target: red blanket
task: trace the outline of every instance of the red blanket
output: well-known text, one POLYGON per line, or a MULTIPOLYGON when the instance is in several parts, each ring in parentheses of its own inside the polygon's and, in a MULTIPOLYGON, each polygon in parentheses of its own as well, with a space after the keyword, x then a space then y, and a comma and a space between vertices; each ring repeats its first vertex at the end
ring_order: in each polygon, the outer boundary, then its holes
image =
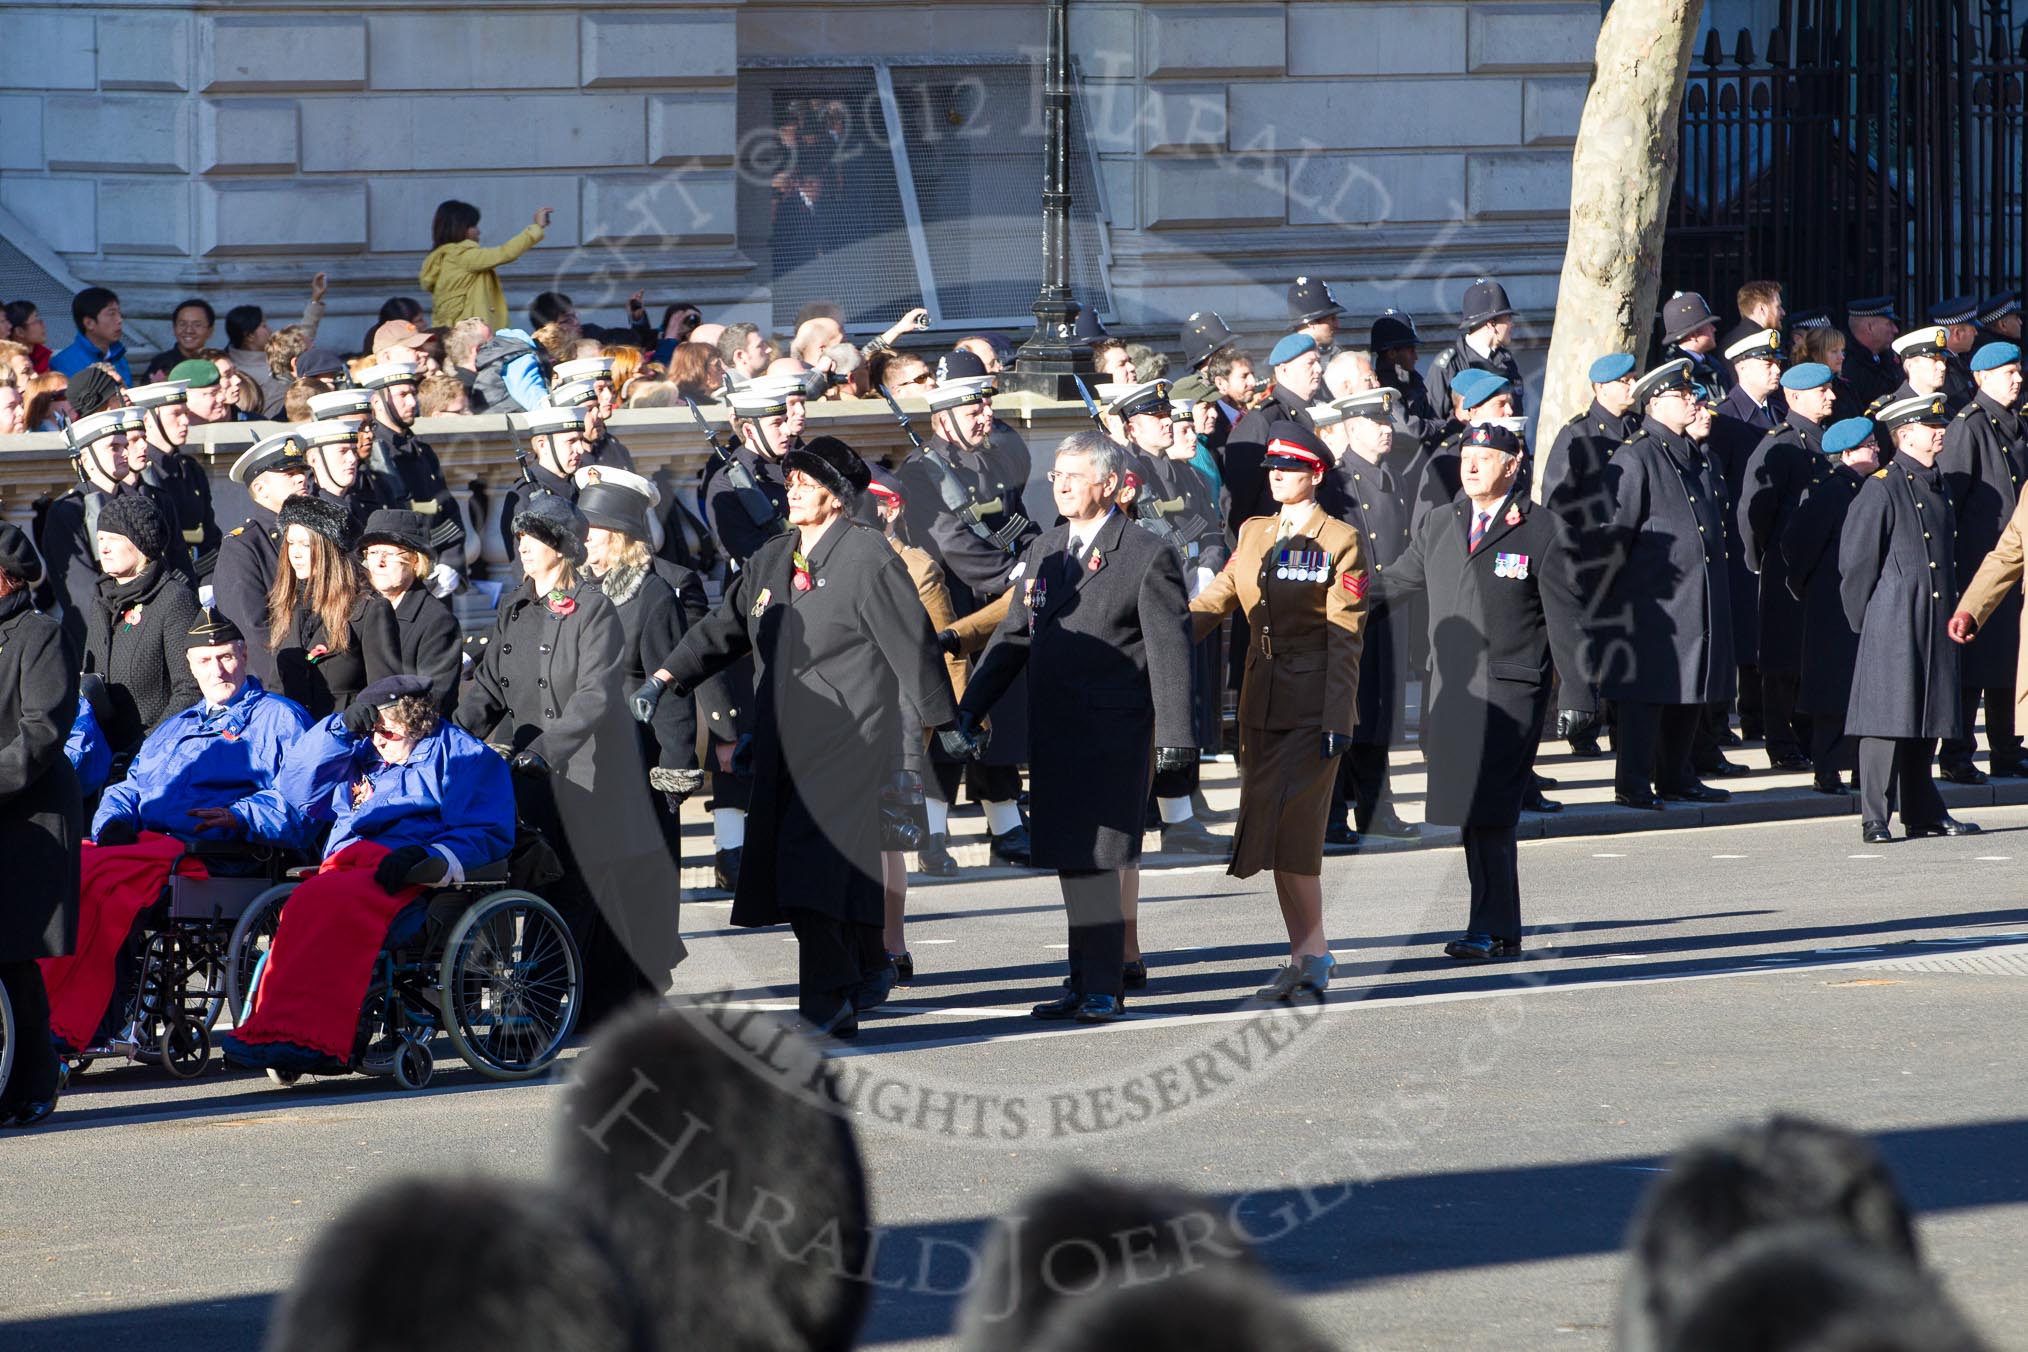
MULTIPOLYGON (((183 844, 172 836, 143 831, 132 845, 102 847, 85 841, 81 856, 80 917, 77 943, 71 956, 39 960, 49 997, 51 1030, 69 1051, 79 1052, 93 1046, 115 988, 118 956, 133 929, 137 916, 159 898, 183 844)), ((177 870, 182 876, 204 878, 209 874, 196 859, 185 859, 177 870)))
POLYGON ((348 1063, 351 1059, 361 1012, 376 960, 394 916, 424 888, 410 885, 391 895, 374 882, 373 871, 388 851, 378 844, 358 839, 322 862, 319 872, 301 881, 285 902, 248 1018, 233 1031, 238 1040, 251 1044, 283 1042, 305 1047, 348 1063))

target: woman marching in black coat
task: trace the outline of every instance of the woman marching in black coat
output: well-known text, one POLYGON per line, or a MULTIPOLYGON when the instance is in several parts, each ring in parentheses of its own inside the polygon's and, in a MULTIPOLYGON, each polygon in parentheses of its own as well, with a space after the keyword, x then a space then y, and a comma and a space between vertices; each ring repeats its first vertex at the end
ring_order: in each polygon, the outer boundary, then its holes
POLYGON ((358 545, 371 587, 392 609, 396 627, 401 672, 421 676, 431 682, 432 698, 447 717, 456 709, 463 666, 463 643, 460 626, 449 604, 429 590, 426 581, 435 563, 428 519, 414 511, 380 508, 370 513, 358 545))

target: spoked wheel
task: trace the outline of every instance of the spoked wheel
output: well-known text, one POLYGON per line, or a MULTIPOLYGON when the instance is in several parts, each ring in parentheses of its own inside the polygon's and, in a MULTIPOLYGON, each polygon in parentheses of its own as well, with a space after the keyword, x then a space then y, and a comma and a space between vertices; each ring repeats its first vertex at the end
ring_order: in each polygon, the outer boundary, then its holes
POLYGON ((398 1086, 405 1090, 416 1090, 426 1087, 432 1077, 434 1069, 434 1060, 427 1046, 421 1042, 407 1041, 400 1048, 394 1061, 394 1077, 398 1086))
POLYGON ((0 984, 0 1094, 4 1094, 5 1089, 12 1072, 16 1056, 18 1036, 15 1014, 7 988, 4 984, 0 984))
POLYGON ((174 1017, 165 1024, 157 1042, 157 1048, 163 1067, 176 1079, 191 1079, 203 1074, 210 1064, 211 1043, 208 1029, 203 1023, 189 1017, 174 1017))
POLYGON ((523 890, 510 889, 486 895, 463 914, 449 937, 440 968, 443 1028, 461 1057, 484 1076, 501 1080, 523 1079, 538 1074, 555 1058, 575 1026, 581 989, 581 964, 575 942, 560 915, 545 901, 523 890))
POLYGON ((227 998, 236 1023, 244 1021, 259 969, 264 962, 276 932, 283 903, 297 884, 290 882, 276 885, 260 894, 248 907, 236 924, 228 947, 225 968, 227 998))

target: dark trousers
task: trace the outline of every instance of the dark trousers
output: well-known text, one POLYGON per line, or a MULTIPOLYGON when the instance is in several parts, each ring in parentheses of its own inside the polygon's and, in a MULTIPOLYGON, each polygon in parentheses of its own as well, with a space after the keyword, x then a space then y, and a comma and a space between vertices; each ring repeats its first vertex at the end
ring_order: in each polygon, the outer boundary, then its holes
POLYGON ((859 924, 802 907, 784 906, 782 910, 798 941, 799 1014, 813 1023, 826 1024, 850 1007, 852 991, 869 977, 879 974, 887 964, 881 927, 859 924))
POLYGON ((1862 822, 1885 824, 1897 806, 1904 827, 1933 825, 1941 822, 1947 813, 1930 770, 1936 747, 1935 739, 1897 739, 1862 737, 1858 739, 1858 785, 1862 822))
POLYGON ((1706 714, 1702 704, 1664 705, 1623 700, 1617 704, 1618 722, 1614 736, 1616 792, 1640 799, 1652 792, 1682 788, 1694 780, 1690 760, 1693 739, 1706 714))
POLYGON ((1810 755, 1817 773, 1823 775, 1839 772, 1851 772, 1855 767, 1855 749, 1851 739, 1844 736, 1844 721, 1842 716, 1822 714, 1808 715, 1810 734, 1810 755))
POLYGON ((1125 938, 1120 877, 1117 870, 1059 870, 1059 880, 1067 912, 1070 980, 1073 992, 1079 995, 1105 995, 1122 998, 1125 938))
POLYGON ((1738 705, 1742 736, 1750 740, 1760 737, 1773 730, 1772 715, 1765 710, 1760 669, 1756 666, 1741 665, 1737 667, 1738 683, 1738 705))
POLYGON ((1466 826, 1461 833, 1470 889, 1470 911, 1466 931, 1518 942, 1521 937, 1520 899, 1516 829, 1512 826, 1466 826))
POLYGON ((1991 764, 2001 767, 2017 766, 2022 761, 2021 743, 2015 732, 2014 691, 2010 688, 1979 689, 1972 686, 1961 691, 1961 710, 1955 736, 1942 739, 1940 764, 1947 769, 1960 769, 1971 766, 1976 744, 1975 731, 1978 706, 1982 693, 1986 706, 1986 738, 1991 764))
POLYGON ((931 767, 936 797, 948 804, 956 803, 961 782, 973 803, 1017 801, 1021 790, 1019 767, 1008 765, 990 765, 932 760, 931 767))
POLYGON ((1795 708, 1800 685, 1800 672, 1763 669, 1761 673, 1762 709, 1766 747, 1770 757, 1785 754, 1802 754, 1808 718, 1798 715, 1795 708))
POLYGON ((1384 806, 1391 807, 1388 783, 1390 764, 1388 746, 1354 744, 1341 757, 1339 769, 1333 785, 1331 821, 1344 822, 1347 805, 1352 808, 1354 829, 1365 832, 1378 811, 1384 806))
POLYGON ((61 1072, 50 1029, 48 1000, 39 965, 33 960, 0 963, 0 987, 4 987, 14 1015, 15 1062, 4 1086, 0 1086, 0 1117, 9 1116, 31 1102, 46 1100, 54 1091, 61 1072))

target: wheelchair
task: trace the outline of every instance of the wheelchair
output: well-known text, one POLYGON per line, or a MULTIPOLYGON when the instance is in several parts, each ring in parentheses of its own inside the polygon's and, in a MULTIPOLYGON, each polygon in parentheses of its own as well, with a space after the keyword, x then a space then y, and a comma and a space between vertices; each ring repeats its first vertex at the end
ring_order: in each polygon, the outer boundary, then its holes
POLYGON ((118 1058, 160 1066, 175 1079, 201 1076, 211 1063, 211 1035, 228 998, 229 955, 237 921, 280 883, 298 857, 289 851, 262 843, 233 841, 187 844, 177 859, 157 901, 137 917, 134 934, 123 953, 115 997, 118 1033, 68 1058, 74 1076, 101 1059, 118 1058), (179 872, 186 859, 204 864, 208 877, 187 877, 179 872))
MULTIPOLYGON (((307 1072, 316 1075, 364 1074, 390 1077, 405 1091, 428 1085, 436 1067, 429 1043, 441 1031, 464 1062, 490 1080, 511 1081, 532 1078, 547 1069, 574 1031, 581 1002, 583 966, 574 938, 559 912, 534 893, 509 885, 509 865, 505 861, 471 872, 461 883, 433 885, 397 913, 376 959, 351 1057, 307 1072)), ((299 882, 317 870, 312 866, 292 869, 287 880, 265 891, 240 915, 231 935, 224 969, 226 997, 241 1016, 251 1008, 286 899, 299 882)), ((302 1076, 269 1069, 269 1078, 286 1087, 302 1076)))

